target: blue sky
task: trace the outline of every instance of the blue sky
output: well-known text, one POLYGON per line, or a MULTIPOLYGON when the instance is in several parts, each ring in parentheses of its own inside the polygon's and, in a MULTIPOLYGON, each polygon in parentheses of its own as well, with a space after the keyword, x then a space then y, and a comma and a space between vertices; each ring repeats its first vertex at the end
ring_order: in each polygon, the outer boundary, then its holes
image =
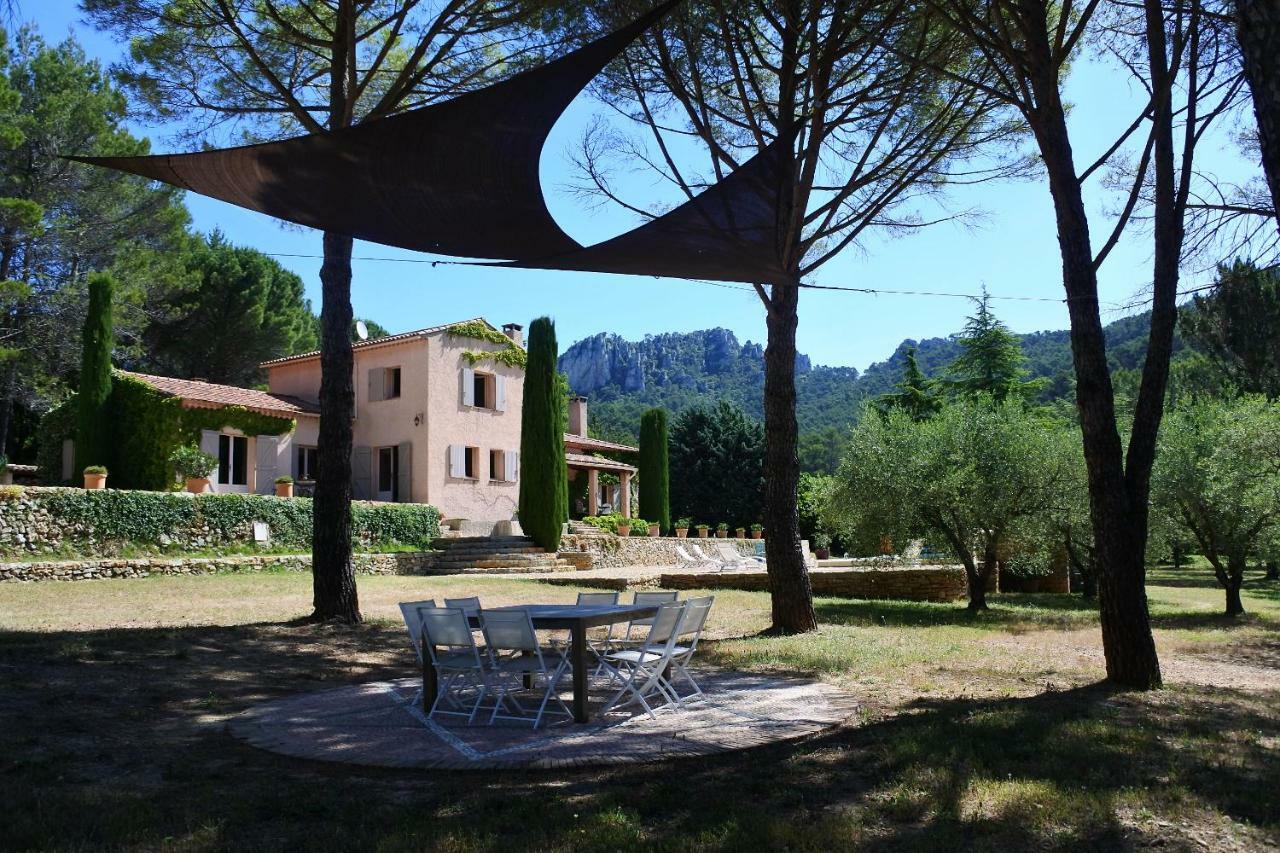
MULTIPOLYGON (((430 256, 358 241, 354 254, 361 259, 354 262, 353 299, 355 310, 395 332, 481 315, 498 325, 548 314, 556 320, 561 346, 598 332, 614 332, 634 340, 647 334, 724 326, 744 340, 765 340, 763 307, 751 290, 695 282, 566 272, 510 271, 419 263, 430 256)), ((966 187, 949 195, 950 207, 984 211, 980 223, 938 225, 902 238, 875 237, 830 262, 812 278, 819 283, 859 287, 977 293, 984 284, 993 296, 1062 298, 1060 264, 1050 199, 1045 182, 1037 180, 966 187)), ((864 367, 888 356, 902 339, 950 335, 960 328, 971 305, 964 299, 805 291, 800 302, 799 348, 819 364, 864 367)), ((315 307, 319 309, 318 257, 321 246, 317 231, 283 226, 261 215, 189 193, 187 201, 198 230, 222 229, 231 240, 272 254, 302 277, 315 307)), ((1139 96, 1121 71, 1086 60, 1077 67, 1066 92, 1075 105, 1070 116, 1078 164, 1091 162, 1136 114, 1139 96)), ((635 220, 621 211, 592 209, 563 189, 572 178, 568 153, 597 109, 584 94, 557 125, 543 155, 542 171, 552 213, 570 235, 588 244, 633 227, 635 220)), ((89 53, 107 63, 120 57, 121 46, 83 23, 75 0, 20 0, 20 13, 53 42, 73 33, 89 53)), ((1150 277, 1150 241, 1136 230, 1122 241, 1101 270, 1102 300, 1122 304, 1143 296, 1150 277)), ((1069 321, 1060 301, 999 301, 992 308, 1017 332, 1065 328, 1069 321)), ((1237 154, 1225 127, 1210 153, 1197 161, 1200 168, 1240 180, 1254 168, 1237 154)), ((1115 205, 1094 183, 1095 243, 1100 244, 1110 226, 1100 215, 1115 205)), ((662 193, 647 179, 633 178, 622 184, 634 199, 655 199, 662 193)), ((153 137, 153 152, 177 150, 161 129, 135 125, 135 132, 153 137)), ((1186 270, 1183 288, 1206 282, 1207 273, 1186 270)))

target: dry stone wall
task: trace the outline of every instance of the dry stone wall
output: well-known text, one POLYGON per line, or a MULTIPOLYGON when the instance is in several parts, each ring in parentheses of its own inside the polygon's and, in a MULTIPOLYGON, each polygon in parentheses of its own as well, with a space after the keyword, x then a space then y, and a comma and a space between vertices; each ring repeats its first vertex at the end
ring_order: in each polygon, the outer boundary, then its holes
MULTIPOLYGON (((707 552, 713 539, 682 539, 675 537, 619 537, 612 535, 585 535, 570 534, 561 538, 560 557, 575 561, 579 568, 614 568, 636 566, 678 566, 680 562, 676 548, 694 543, 707 552), (581 565, 582 559, 576 554, 590 554, 590 565, 581 565)), ((742 555, 754 555, 762 540, 729 538, 713 540, 728 544, 742 555)))
MULTIPOLYGON (((957 566, 929 566, 918 568, 838 570, 811 570, 810 579, 814 595, 866 599, 897 599, 948 602, 965 597, 967 588, 963 567, 957 566)), ((754 591, 768 591, 770 579, 766 573, 758 572, 724 573, 662 574, 659 586, 665 589, 734 589, 754 591)))
MULTIPOLYGON (((200 575, 271 570, 276 571, 311 571, 310 555, 279 555, 235 555, 201 558, 168 558, 106 559, 66 561, 32 561, 0 564, 0 582, 67 581, 115 578, 136 578, 157 575, 200 575)), ((435 554, 420 552, 401 553, 353 553, 353 562, 357 573, 375 575, 416 575, 431 574, 435 554)))

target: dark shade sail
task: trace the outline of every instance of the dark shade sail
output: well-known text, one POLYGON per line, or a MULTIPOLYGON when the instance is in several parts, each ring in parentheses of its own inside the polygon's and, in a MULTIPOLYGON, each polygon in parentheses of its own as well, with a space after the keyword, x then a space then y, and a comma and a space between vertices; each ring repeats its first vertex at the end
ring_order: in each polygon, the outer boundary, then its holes
POLYGON ((681 1, 668 0, 631 24, 546 65, 452 100, 339 130, 261 144, 195 153, 138 157, 77 157, 73 159, 154 179, 291 222, 391 246, 450 256, 509 260, 509 266, 768 283, 789 282, 781 266, 777 222, 781 169, 791 165, 791 147, 779 141, 695 198, 629 232, 586 249, 564 232, 549 214, 539 178, 539 159, 550 129, 572 101, 627 45, 681 1))

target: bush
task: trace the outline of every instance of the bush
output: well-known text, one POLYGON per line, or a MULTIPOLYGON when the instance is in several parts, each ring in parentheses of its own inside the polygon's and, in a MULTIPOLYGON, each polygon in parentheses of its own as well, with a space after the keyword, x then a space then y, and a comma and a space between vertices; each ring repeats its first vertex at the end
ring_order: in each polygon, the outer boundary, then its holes
POLYGON ((0 485, 0 501, 10 501, 20 499, 23 495, 24 491, 22 486, 16 485, 0 485))
POLYGON ((292 477, 288 475, 286 475, 275 478, 274 483, 280 485, 292 484, 294 481, 292 477))
POLYGON ((624 519, 619 512, 601 516, 589 516, 582 518, 583 522, 589 524, 616 535, 618 532, 618 527, 619 523, 625 521, 630 524, 639 522, 635 519, 624 519))
POLYGON ((85 467, 82 473, 86 475, 102 475, 104 476, 108 474, 108 469, 102 465, 91 465, 85 467))
POLYGON ((169 461, 177 474, 185 479, 201 479, 206 478, 217 468, 218 459, 202 451, 196 445, 185 445, 177 448, 169 455, 169 461))
POLYGON ((688 529, 691 525, 691 518, 679 518, 675 523, 675 527, 678 529, 688 529))

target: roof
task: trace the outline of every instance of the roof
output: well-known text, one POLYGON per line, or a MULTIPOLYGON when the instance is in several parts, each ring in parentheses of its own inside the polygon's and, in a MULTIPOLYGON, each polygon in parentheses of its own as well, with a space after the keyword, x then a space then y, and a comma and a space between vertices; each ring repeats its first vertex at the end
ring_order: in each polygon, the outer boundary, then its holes
MULTIPOLYGON (((454 326, 474 322, 481 322, 494 331, 502 331, 494 327, 485 317, 474 317, 469 319, 454 321, 446 324, 390 335, 385 337, 353 342, 352 349, 357 350, 384 346, 409 341, 413 339, 444 331, 454 326)), ((318 359, 321 354, 320 349, 315 351, 277 358, 259 363, 259 367, 264 368, 284 364, 318 359)))
POLYGON ((609 459, 593 456, 566 452, 565 457, 567 465, 583 468, 593 468, 599 470, 634 473, 638 470, 636 467, 609 459))
POLYGON ((593 451, 606 452, 615 452, 638 453, 638 448, 626 445, 583 436, 572 433, 565 433, 564 438, 566 446, 575 446, 593 451))
POLYGON ((260 413, 279 417, 318 416, 320 411, 315 404, 300 398, 233 386, 206 382, 145 374, 127 371, 117 371, 122 375, 137 379, 168 395, 182 398, 186 406, 194 408, 218 408, 230 406, 237 406, 260 413))

